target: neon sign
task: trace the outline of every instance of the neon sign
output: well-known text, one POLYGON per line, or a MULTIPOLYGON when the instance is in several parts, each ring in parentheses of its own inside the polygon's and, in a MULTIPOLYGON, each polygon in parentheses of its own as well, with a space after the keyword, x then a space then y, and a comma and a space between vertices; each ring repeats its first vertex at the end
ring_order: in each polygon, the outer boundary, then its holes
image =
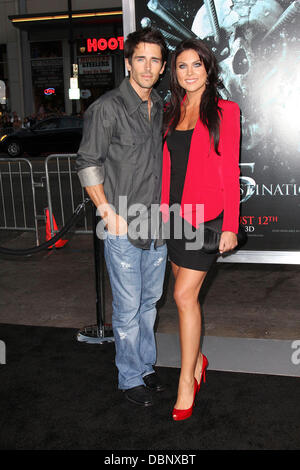
POLYGON ((117 38, 113 37, 112 37, 108 39, 102 38, 98 39, 94 38, 88 38, 87 41, 87 50, 88 52, 92 52, 103 51, 107 49, 114 50, 118 49, 123 50, 124 48, 124 37, 122 36, 117 38))
POLYGON ((44 90, 44 94, 47 96, 54 94, 55 94, 55 88, 48 88, 44 90))

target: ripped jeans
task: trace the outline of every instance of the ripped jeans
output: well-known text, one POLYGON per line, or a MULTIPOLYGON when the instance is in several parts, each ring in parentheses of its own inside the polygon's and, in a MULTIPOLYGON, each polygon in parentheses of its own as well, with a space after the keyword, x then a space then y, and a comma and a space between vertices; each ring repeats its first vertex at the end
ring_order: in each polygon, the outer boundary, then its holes
POLYGON ((156 303, 162 295, 167 255, 167 249, 166 244, 155 249, 153 241, 149 250, 143 250, 132 245, 128 240, 126 235, 116 237, 107 233, 107 237, 104 241, 104 253, 111 286, 113 300, 112 325, 114 334, 116 353, 116 365, 118 369, 119 388, 123 390, 135 387, 144 384, 143 377, 154 372, 153 367, 156 361, 156 348, 154 332, 154 325, 156 317, 156 303))

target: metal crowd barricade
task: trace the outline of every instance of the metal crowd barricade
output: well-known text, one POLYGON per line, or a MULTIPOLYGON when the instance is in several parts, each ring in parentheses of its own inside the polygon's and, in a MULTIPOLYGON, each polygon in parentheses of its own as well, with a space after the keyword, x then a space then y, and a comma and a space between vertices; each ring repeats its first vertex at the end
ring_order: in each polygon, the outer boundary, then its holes
POLYGON ((39 216, 37 215, 36 204, 35 189, 38 184, 34 182, 33 170, 31 162, 25 158, 0 158, 0 230, 8 230, 35 231, 36 243, 39 246, 38 223, 39 216))
MULTIPOLYGON (((57 224, 64 226, 66 221, 74 212, 78 204, 82 203, 86 197, 84 190, 81 186, 75 168, 75 164, 76 154, 52 154, 47 157, 45 161, 45 167, 46 185, 48 205, 50 222, 51 236, 54 236, 57 232, 53 223, 53 216, 57 224)), ((90 215, 85 210, 84 216, 81 220, 81 225, 73 230, 73 233, 88 234, 93 234, 93 222, 90 215)))

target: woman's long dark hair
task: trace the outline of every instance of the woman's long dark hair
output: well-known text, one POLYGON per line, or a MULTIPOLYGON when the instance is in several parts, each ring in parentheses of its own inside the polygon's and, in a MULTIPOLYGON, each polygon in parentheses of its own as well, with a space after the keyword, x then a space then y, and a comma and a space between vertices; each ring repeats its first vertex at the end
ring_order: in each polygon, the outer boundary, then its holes
POLYGON ((181 42, 177 47, 171 59, 171 74, 170 81, 171 99, 164 115, 165 132, 169 127, 169 134, 176 128, 180 119, 181 111, 181 102, 186 93, 184 89, 179 84, 177 80, 176 67, 177 57, 184 51, 192 49, 196 51, 207 72, 207 82, 205 90, 202 95, 200 105, 199 116, 202 122, 207 128, 209 132, 210 140, 214 142, 214 147, 217 154, 219 154, 218 148, 219 142, 220 109, 218 106, 218 100, 220 97, 218 89, 222 84, 219 78, 219 68, 215 57, 203 41, 196 39, 188 39, 181 42))

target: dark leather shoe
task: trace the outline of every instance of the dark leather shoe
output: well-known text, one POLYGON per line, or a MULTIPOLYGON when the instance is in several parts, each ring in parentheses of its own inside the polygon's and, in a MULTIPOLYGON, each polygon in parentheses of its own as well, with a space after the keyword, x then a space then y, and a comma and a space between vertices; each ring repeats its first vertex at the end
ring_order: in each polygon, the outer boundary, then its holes
POLYGON ((146 387, 142 385, 140 386, 134 387, 130 389, 124 390, 123 391, 127 400, 134 404, 146 407, 149 406, 153 405, 152 398, 149 392, 146 388, 146 387))
POLYGON ((165 389, 164 385, 161 382, 157 374, 155 373, 156 372, 152 373, 143 377, 144 382, 147 388, 152 391, 159 392, 164 391, 165 389))

